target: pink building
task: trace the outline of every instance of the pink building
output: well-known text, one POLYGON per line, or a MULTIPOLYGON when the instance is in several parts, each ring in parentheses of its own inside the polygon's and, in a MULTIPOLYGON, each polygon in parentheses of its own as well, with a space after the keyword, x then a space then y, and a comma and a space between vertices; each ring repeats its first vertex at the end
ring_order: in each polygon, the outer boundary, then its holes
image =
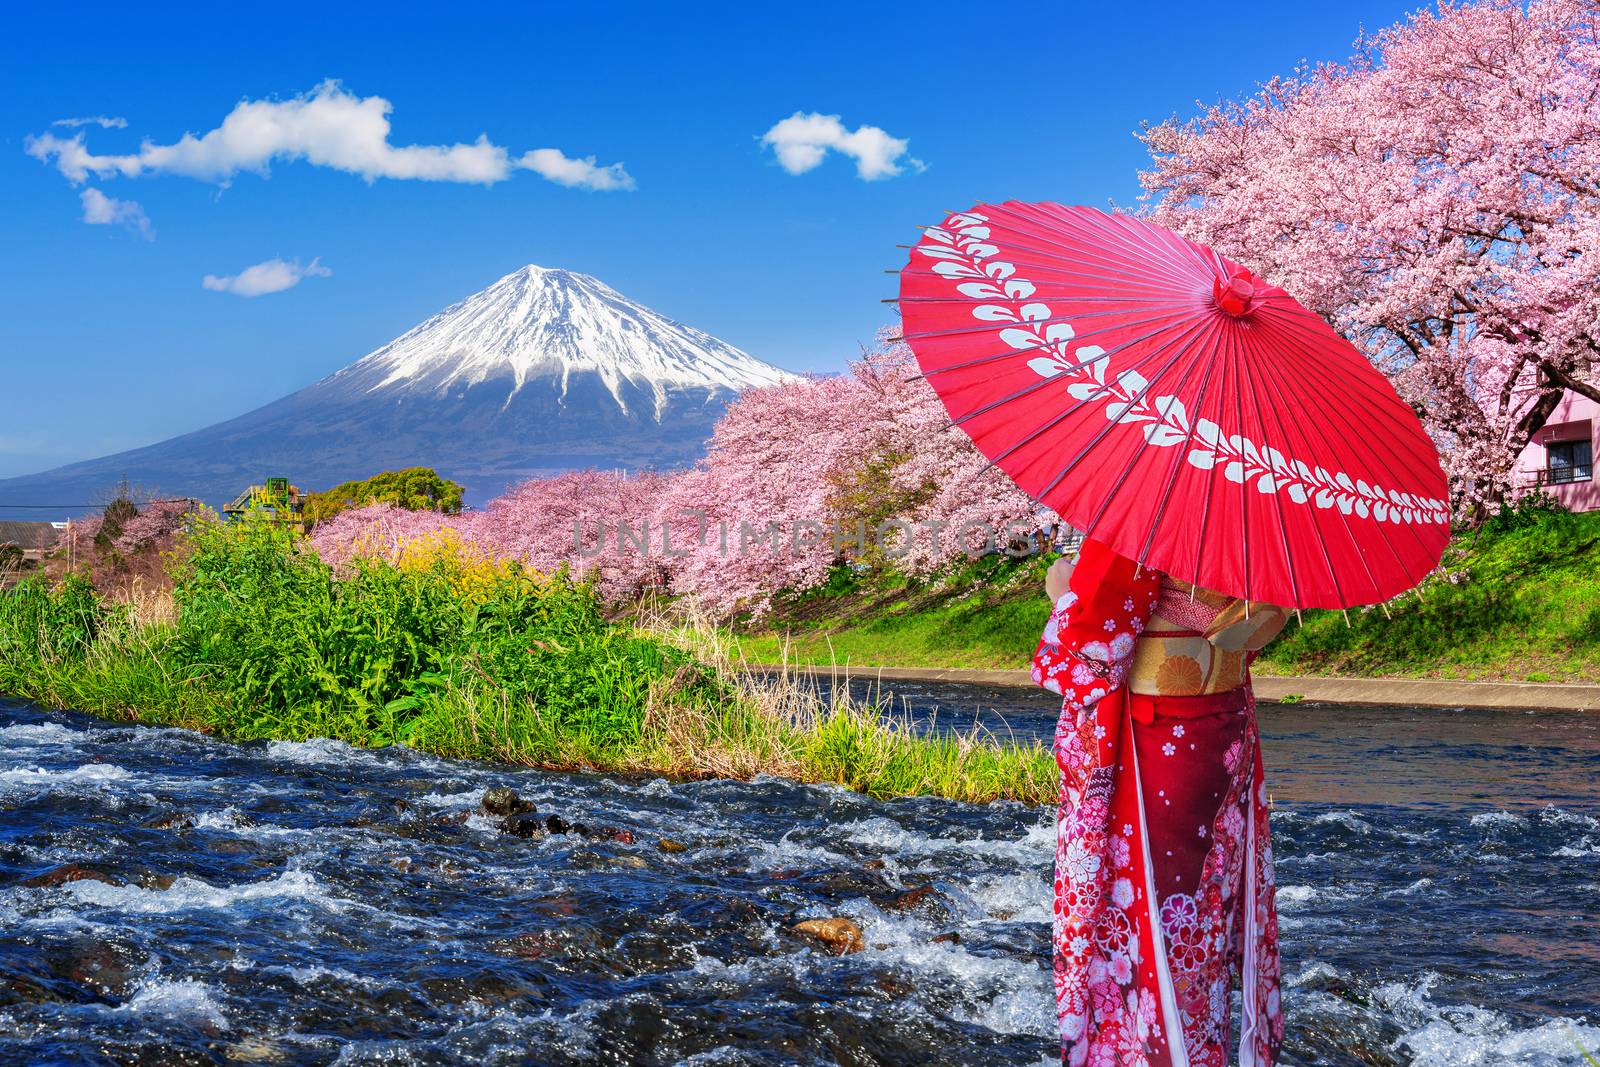
POLYGON ((1519 457, 1515 473, 1516 485, 1530 487, 1537 486, 1558 499, 1574 512, 1600 510, 1600 483, 1595 480, 1593 462, 1600 430, 1600 403, 1569 392, 1519 457))

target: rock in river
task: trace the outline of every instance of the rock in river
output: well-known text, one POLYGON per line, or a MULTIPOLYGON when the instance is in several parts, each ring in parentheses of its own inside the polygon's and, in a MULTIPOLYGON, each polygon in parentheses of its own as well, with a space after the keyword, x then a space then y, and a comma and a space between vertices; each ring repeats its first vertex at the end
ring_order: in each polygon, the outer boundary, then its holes
POLYGON ((488 814, 507 816, 536 811, 536 806, 533 802, 520 797, 514 790, 506 787, 497 787, 486 790, 481 805, 488 814))
POLYGON ((46 870, 21 882, 25 887, 52 887, 76 881, 93 880, 116 886, 122 885, 122 882, 109 874, 73 863, 66 863, 46 870))
POLYGON ((837 955, 846 955, 861 951, 865 946, 864 936, 858 925, 849 919, 840 917, 802 921, 793 927, 794 931, 823 943, 837 955))
POLYGON ((501 831, 526 839, 543 839, 547 833, 544 821, 535 812, 525 812, 507 816, 499 825, 501 831))

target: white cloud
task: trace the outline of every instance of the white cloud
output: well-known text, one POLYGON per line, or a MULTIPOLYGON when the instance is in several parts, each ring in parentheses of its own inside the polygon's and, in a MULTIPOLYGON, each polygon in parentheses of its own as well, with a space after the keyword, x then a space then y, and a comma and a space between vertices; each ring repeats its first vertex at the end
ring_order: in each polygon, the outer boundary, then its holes
POLYGON ((382 178, 492 184, 509 178, 514 168, 530 169, 562 184, 598 189, 632 189, 633 183, 619 163, 600 168, 593 160, 570 160, 556 149, 539 149, 513 161, 507 149, 480 135, 474 142, 445 145, 394 145, 390 143, 392 103, 380 96, 357 97, 329 79, 308 93, 285 100, 246 100, 238 103, 217 128, 201 135, 188 134, 168 145, 145 140, 136 154, 96 155, 88 149, 81 131, 69 138, 46 133, 26 139, 25 149, 32 157, 54 165, 70 181, 81 184, 91 174, 101 177, 174 174, 225 185, 242 170, 266 175, 272 163, 298 161, 358 175, 370 182, 382 178))
POLYGON ((315 259, 302 268, 297 260, 292 262, 274 258, 246 268, 235 275, 224 276, 206 275, 202 280, 203 289, 230 293, 249 298, 281 291, 294 287, 307 277, 328 277, 332 272, 315 259))
POLYGON ((602 191, 635 189, 635 182, 620 163, 599 167, 594 156, 577 159, 569 158, 557 148, 543 148, 527 152, 515 162, 516 167, 533 171, 550 180, 562 185, 602 191))
POLYGON ((797 112, 777 123, 762 136, 762 144, 773 148, 780 165, 790 174, 802 174, 819 166, 830 149, 855 159, 859 178, 870 181, 899 175, 908 167, 918 172, 926 169, 922 161, 906 155, 909 144, 908 140, 893 137, 879 127, 863 125, 852 131, 846 129, 839 116, 797 112))
POLYGON ((126 119, 119 117, 102 116, 95 116, 68 118, 55 120, 51 125, 65 127, 79 127, 93 125, 103 128, 125 128, 127 124, 126 119))
POLYGON ((91 224, 123 225, 149 239, 153 239, 153 229, 141 205, 136 202, 108 197, 95 188, 91 187, 83 190, 80 195, 83 211, 83 222, 91 224))

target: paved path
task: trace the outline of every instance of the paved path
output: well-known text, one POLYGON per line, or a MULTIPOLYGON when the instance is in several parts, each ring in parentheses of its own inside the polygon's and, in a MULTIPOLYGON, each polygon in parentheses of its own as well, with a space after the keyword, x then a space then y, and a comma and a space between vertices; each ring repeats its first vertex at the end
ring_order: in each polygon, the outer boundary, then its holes
MULTIPOLYGON (((1590 711, 1600 711, 1600 685, 1371 678, 1257 675, 1255 682, 1257 697, 1268 702, 1294 697, 1307 701, 1353 704, 1590 711)), ((848 675, 853 678, 928 682, 941 681, 986 685, 1027 686, 1033 685, 1026 670, 944 669, 921 668, 789 666, 791 672, 820 676, 848 675)), ((776 671, 776 666, 756 665, 755 670, 776 671)))

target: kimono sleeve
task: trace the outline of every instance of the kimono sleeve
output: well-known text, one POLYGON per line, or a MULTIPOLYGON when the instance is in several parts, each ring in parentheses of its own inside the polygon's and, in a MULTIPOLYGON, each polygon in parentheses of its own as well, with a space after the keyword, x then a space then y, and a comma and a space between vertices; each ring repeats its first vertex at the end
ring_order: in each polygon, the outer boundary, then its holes
POLYGON ((1036 684, 1063 697, 1064 703, 1082 710, 1123 684, 1133 656, 1135 643, 1155 607, 1160 587, 1160 574, 1119 555, 1099 542, 1085 541, 1068 588, 1055 605, 1033 658, 1032 678, 1036 684))

